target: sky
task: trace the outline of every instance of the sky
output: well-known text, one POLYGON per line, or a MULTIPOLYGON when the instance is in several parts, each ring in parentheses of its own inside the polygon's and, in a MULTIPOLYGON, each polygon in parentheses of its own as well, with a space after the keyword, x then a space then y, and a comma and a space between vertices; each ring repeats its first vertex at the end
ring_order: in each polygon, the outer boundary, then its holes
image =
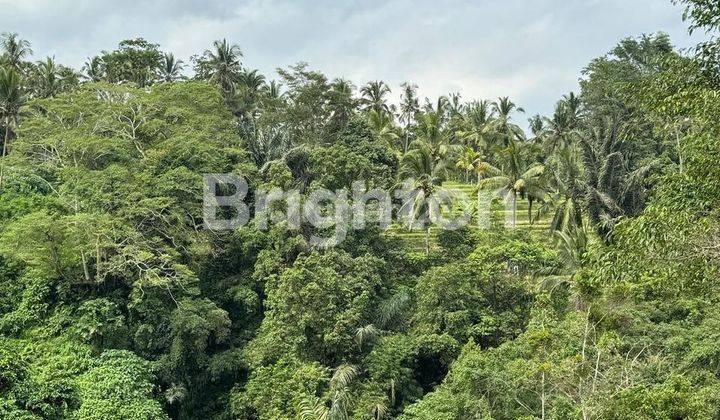
POLYGON ((551 113, 555 102, 564 94, 577 90, 581 70, 594 58, 606 54, 621 38, 660 31, 668 32, 677 48, 686 48, 698 43, 698 36, 688 36, 681 9, 667 0, 467 0, 434 1, 416 0, 349 0, 245 0, 142 0, 138 1, 72 0, 0 0, 0 31, 16 32, 32 42, 35 59, 53 55, 60 63, 78 68, 91 56, 102 50, 113 50, 121 39, 142 37, 185 60, 209 47, 215 39, 226 38, 242 47, 245 67, 258 69, 270 79, 277 78, 276 69, 302 61, 332 78, 345 77, 359 86, 370 80, 385 80, 393 89, 393 99, 398 100, 400 83, 407 81, 418 84, 421 96, 433 98, 451 92, 459 92, 465 100, 509 96, 530 115, 551 113))

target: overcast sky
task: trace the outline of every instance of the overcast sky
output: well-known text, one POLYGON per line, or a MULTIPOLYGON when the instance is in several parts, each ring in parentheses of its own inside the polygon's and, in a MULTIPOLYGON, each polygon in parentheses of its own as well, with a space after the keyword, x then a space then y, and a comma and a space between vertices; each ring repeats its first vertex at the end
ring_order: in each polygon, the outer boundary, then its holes
POLYGON ((530 114, 551 112, 555 101, 564 93, 576 89, 580 71, 592 58, 605 54, 620 38, 659 31, 668 32, 677 48, 691 47, 698 40, 688 36, 680 7, 671 5, 670 0, 558 0, 372 1, 308 0, 296 1, 266 0, 231 1, 227 0, 143 0, 139 1, 39 0, 0 0, 0 31, 18 32, 32 43, 36 58, 52 54, 63 64, 80 67, 86 58, 103 49, 112 50, 120 39, 143 37, 184 59, 207 48, 214 39, 225 38, 242 46, 245 66, 259 69, 270 78, 276 77, 275 69, 302 61, 332 77, 345 77, 360 85, 369 80, 381 79, 389 83, 397 95, 399 83, 406 80, 419 84, 421 95, 433 97, 450 92, 460 92, 464 99, 478 99, 509 95, 530 114))

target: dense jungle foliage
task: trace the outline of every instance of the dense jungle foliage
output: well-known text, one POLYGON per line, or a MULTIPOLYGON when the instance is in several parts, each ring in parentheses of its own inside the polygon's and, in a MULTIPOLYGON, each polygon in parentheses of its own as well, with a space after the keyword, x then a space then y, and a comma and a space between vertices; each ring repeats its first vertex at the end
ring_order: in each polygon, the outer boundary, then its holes
POLYGON ((457 93, 422 102, 413 83, 402 84, 399 104, 389 103, 391 87, 379 80, 357 87, 345 79, 330 80, 304 63, 278 70, 277 81, 245 66, 239 47, 222 39, 186 64, 144 39, 131 39, 90 59, 80 72, 47 59, 33 62, 31 44, 16 34, 3 34, 0 87, 0 417, 6 419, 543 419, 720 419, 720 54, 720 9, 714 0, 682 0, 691 30, 705 31, 708 39, 693 51, 678 52, 663 33, 621 40, 613 50, 589 63, 580 76, 581 92, 561 97, 552 116, 531 116, 527 131, 518 124, 524 111, 509 99, 464 101, 457 93), (426 233, 423 250, 373 225, 351 232, 339 246, 320 250, 307 242, 311 231, 277 224, 264 231, 252 223, 230 232, 203 228, 203 174, 234 173, 247 178, 252 188, 349 189, 355 180, 390 190, 409 177, 429 196, 449 182, 471 185, 478 192, 500 189, 514 216, 507 224, 495 216, 490 227, 426 233), (550 226, 539 231, 513 226, 526 218, 528 227, 545 218, 550 226), (527 211, 517 212, 518 202, 527 203, 527 211))

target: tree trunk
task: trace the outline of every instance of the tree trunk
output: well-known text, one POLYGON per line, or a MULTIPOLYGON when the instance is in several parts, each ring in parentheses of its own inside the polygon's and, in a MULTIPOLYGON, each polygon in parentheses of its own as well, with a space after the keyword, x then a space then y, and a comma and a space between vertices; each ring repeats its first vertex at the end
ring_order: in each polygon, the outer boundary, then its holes
POLYGON ((91 283, 91 279, 88 265, 86 257, 84 251, 81 251, 80 254, 81 254, 81 258, 85 280, 86 283, 91 283))
POLYGON ((478 228, 483 228, 485 227, 480 225, 482 225, 481 218, 482 217, 481 213, 482 209, 481 202, 481 191, 480 186, 481 176, 479 172, 477 174, 477 186, 478 190, 477 195, 477 202, 476 207, 477 216, 478 228))
POLYGON ((516 226, 516 220, 517 200, 517 193, 513 191, 512 211, 512 227, 515 228, 516 226))
POLYGON ((5 157, 7 153, 7 147, 9 140, 9 131, 10 133, 9 125, 9 121, 6 117, 5 126, 5 135, 3 141, 2 157, 2 161, 0 164, 0 191, 3 185, 4 171, 5 161, 5 157))
POLYGON ((403 153, 407 153, 408 148, 409 144, 409 128, 410 124, 408 123, 405 128, 406 129, 404 145, 404 149, 403 153))
POLYGON ((426 230, 425 241, 426 250, 426 254, 429 254, 430 250, 429 236, 429 224, 428 224, 425 229, 426 230))
POLYGON ((530 225, 533 225, 532 209, 533 203, 533 199, 529 197, 528 199, 529 203, 528 212, 528 220, 530 225))

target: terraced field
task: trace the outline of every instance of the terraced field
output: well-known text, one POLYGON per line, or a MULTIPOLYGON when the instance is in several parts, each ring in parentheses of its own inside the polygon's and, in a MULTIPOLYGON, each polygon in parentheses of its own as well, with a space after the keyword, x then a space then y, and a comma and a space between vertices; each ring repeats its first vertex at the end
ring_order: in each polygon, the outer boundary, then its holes
MULTIPOLYGON (((517 205, 515 227, 519 229, 526 229, 543 236, 548 232, 550 221, 550 216, 546 214, 535 220, 530 224, 528 217, 528 210, 529 204, 527 200, 518 198, 517 205)), ((442 186, 454 194, 463 194, 473 216, 472 223, 468 226, 472 229, 479 229, 476 209, 477 205, 477 190, 476 185, 453 182, 446 182, 442 186)), ((425 240, 426 234, 425 230, 410 230, 396 223, 386 233, 400 238, 413 249, 419 251, 425 250, 425 240)), ((508 228, 512 227, 512 209, 510 205, 506 206, 502 199, 494 199, 489 209, 491 219, 505 224, 508 228)), ((441 229, 437 227, 431 227, 429 231, 429 240, 431 248, 437 246, 436 238, 441 229)), ((483 211, 488 212, 487 206, 483 211)), ((537 207, 533 207, 534 214, 537 207)), ((453 208, 453 212, 460 211, 453 208)))

